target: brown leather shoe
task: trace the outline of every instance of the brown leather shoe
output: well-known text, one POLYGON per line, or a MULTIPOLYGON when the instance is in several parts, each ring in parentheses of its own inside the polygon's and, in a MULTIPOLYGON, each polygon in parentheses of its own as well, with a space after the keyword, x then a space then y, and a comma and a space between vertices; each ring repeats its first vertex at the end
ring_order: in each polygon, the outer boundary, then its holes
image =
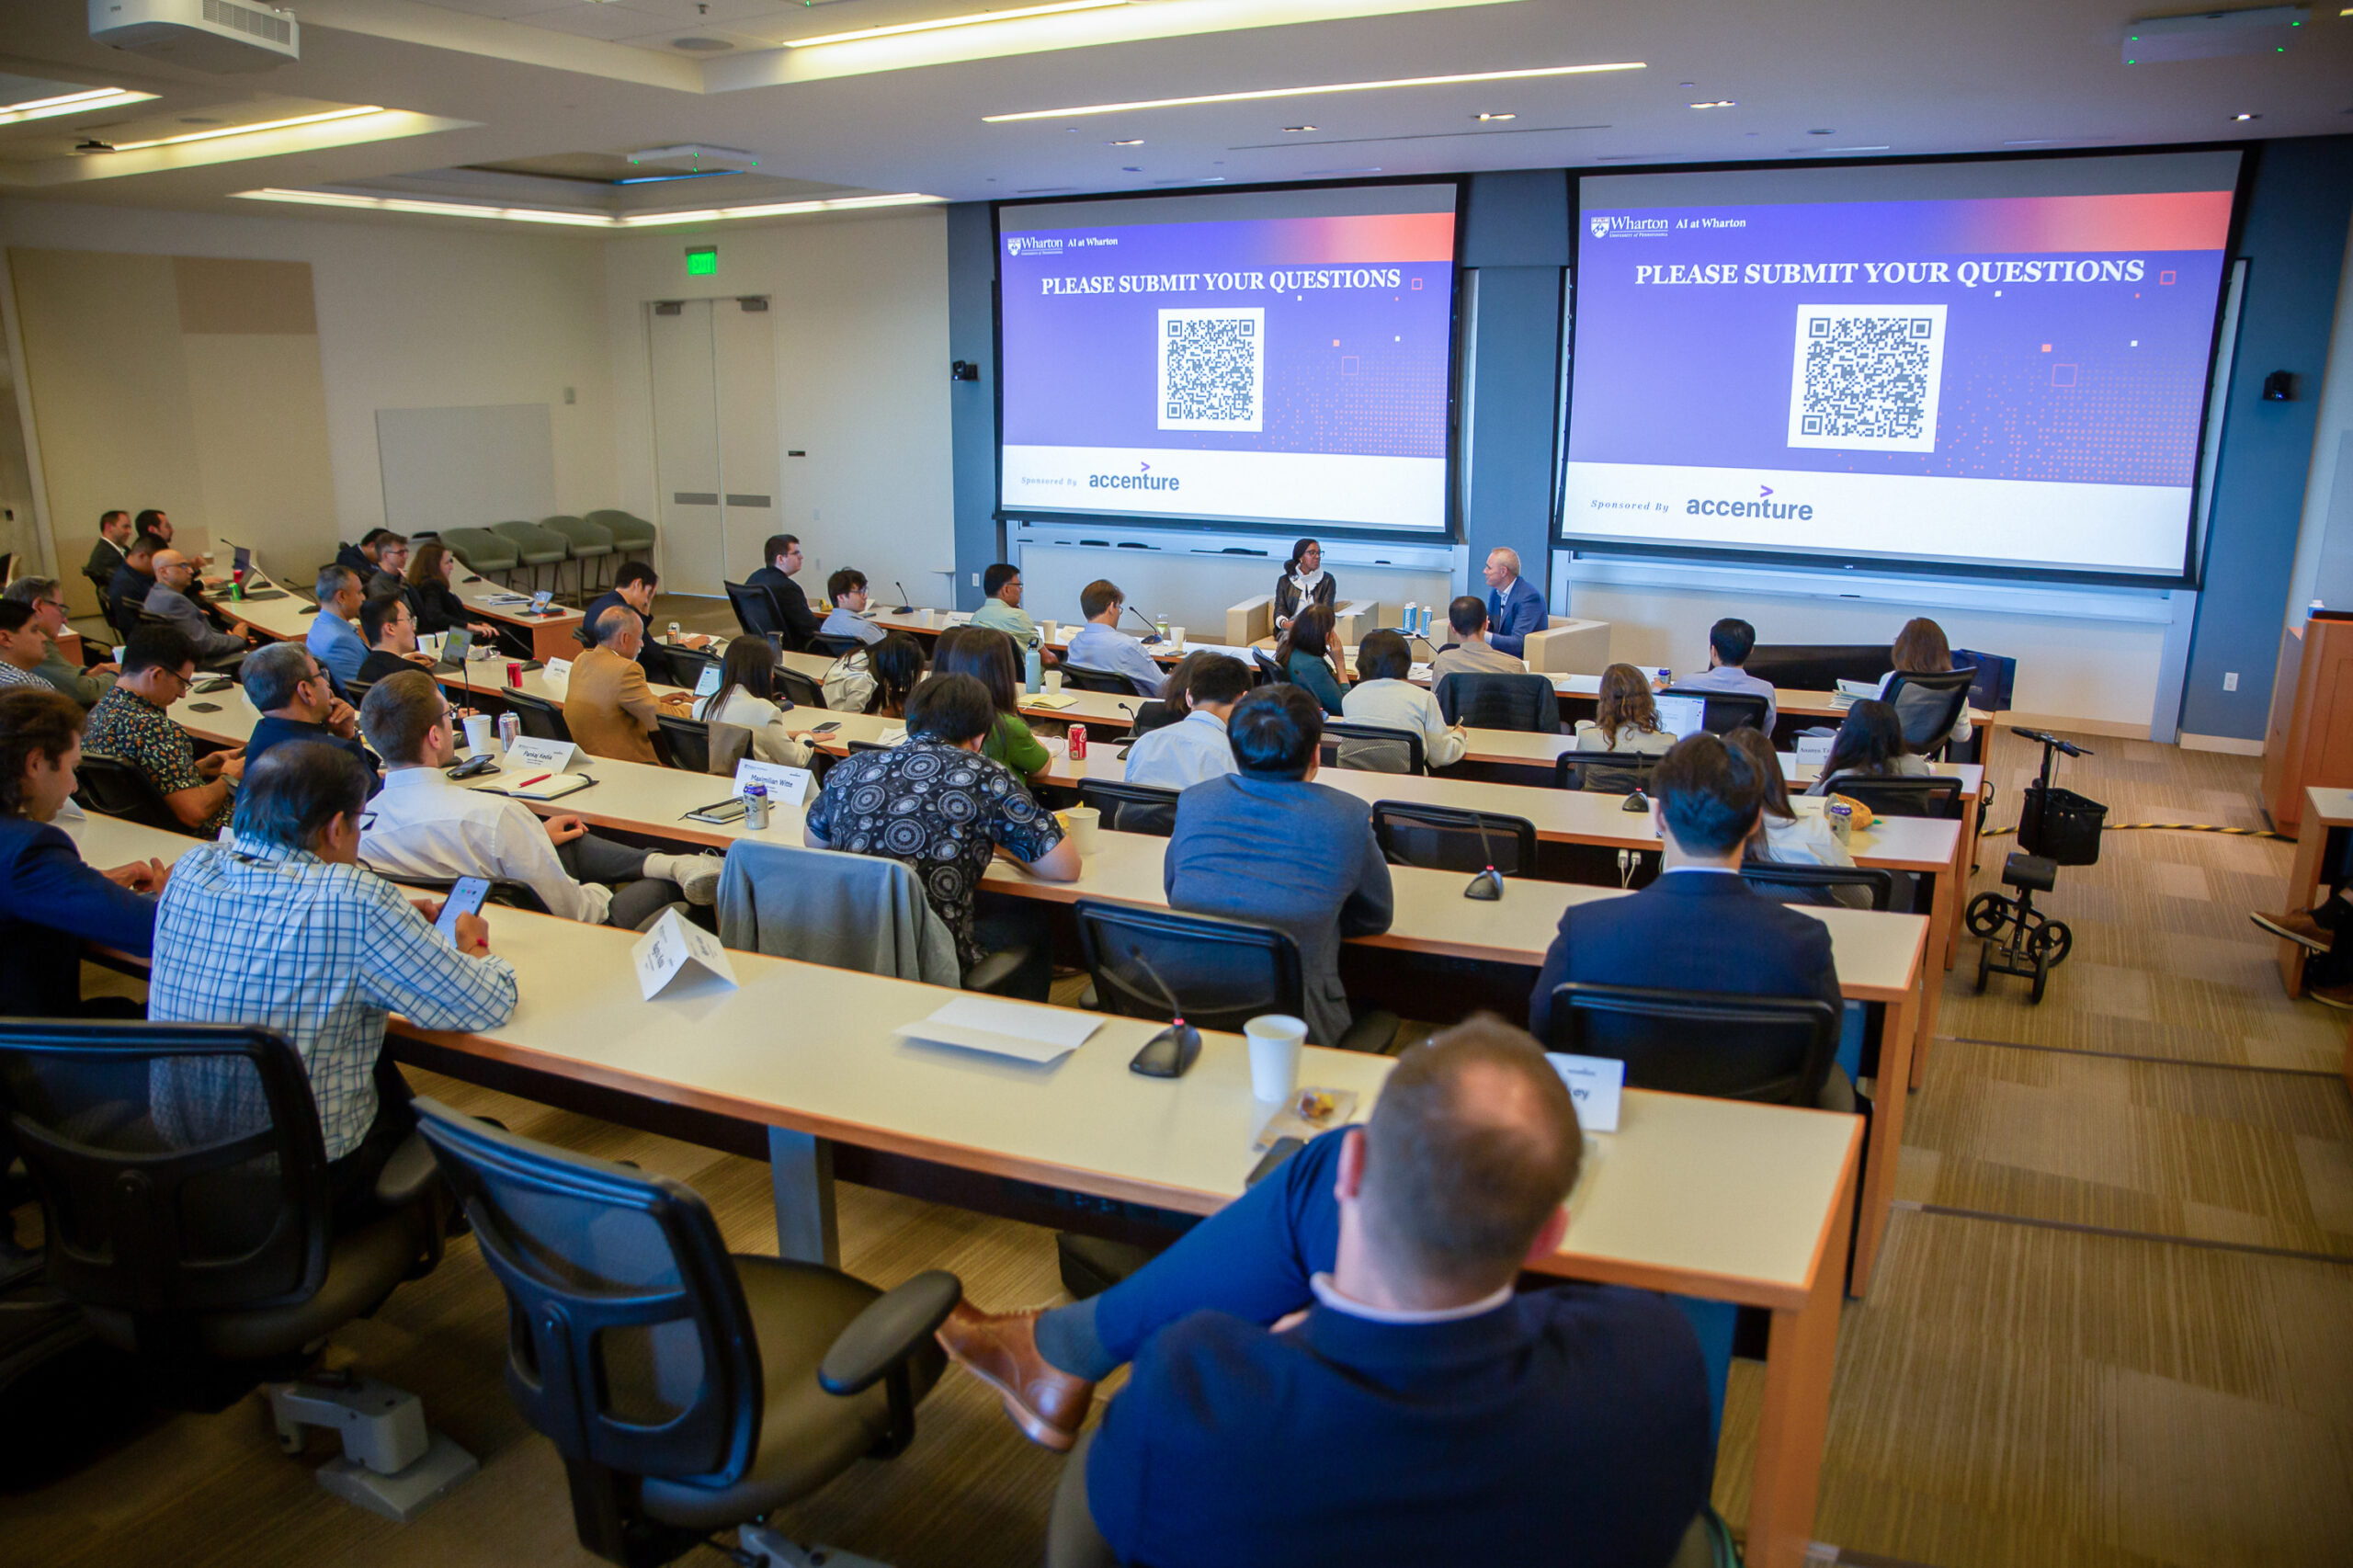
POLYGON ((2320 925, 2309 912, 2296 911, 2278 914, 2260 912, 2250 913, 2250 919, 2260 927, 2286 939, 2296 942, 2315 952, 2330 952, 2336 934, 2320 925))
POLYGON ((949 1357, 999 1392, 1008 1415, 1029 1440, 1060 1453, 1072 1449, 1091 1404, 1095 1384, 1061 1371, 1043 1358, 1037 1347, 1034 1330, 1039 1312, 984 1314, 961 1301, 936 1335, 949 1357))

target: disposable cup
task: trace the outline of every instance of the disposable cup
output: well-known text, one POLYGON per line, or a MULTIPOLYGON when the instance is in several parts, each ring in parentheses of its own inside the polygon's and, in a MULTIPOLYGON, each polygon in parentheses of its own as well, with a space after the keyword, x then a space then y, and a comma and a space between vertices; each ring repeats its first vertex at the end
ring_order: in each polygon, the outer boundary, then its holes
POLYGON ((1286 1015, 1263 1015, 1248 1020, 1244 1028, 1249 1049, 1253 1095, 1256 1100, 1272 1102, 1287 1099, 1296 1087, 1307 1026, 1302 1018, 1286 1015))
POLYGON ((1042 676, 1044 689, 1048 694, 1059 694, 1063 688, 1063 673, 1059 668, 1043 671, 1042 676))
POLYGON ((1170 628, 1168 635, 1169 642, 1173 649, 1177 652, 1182 652, 1186 640, 1186 628, 1180 625, 1176 625, 1170 628))
POLYGON ((464 719, 463 725, 469 749, 476 754, 487 753, 492 747, 494 736, 495 723, 494 716, 487 714, 472 714, 464 719))
POLYGON ((1100 812, 1094 807, 1081 806, 1071 809, 1067 813, 1069 835, 1081 855, 1086 856, 1096 851, 1100 812))

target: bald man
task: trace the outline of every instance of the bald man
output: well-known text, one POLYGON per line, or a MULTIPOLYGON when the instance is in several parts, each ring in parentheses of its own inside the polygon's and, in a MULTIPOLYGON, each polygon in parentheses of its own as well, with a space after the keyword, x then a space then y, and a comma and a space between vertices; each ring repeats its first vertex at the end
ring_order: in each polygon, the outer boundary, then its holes
POLYGON ((1525 637, 1529 633, 1546 629, 1549 618, 1543 592, 1520 576, 1521 563, 1516 551, 1505 547, 1490 551, 1482 574, 1490 590, 1487 601, 1488 642, 1494 648, 1518 658, 1525 658, 1525 637))
POLYGON ((153 555, 154 583, 143 601, 142 613, 166 621, 188 638, 201 666, 216 669, 233 667, 258 639, 244 623, 231 621, 227 630, 216 630, 193 597, 197 568, 195 559, 171 549, 159 550, 153 555))

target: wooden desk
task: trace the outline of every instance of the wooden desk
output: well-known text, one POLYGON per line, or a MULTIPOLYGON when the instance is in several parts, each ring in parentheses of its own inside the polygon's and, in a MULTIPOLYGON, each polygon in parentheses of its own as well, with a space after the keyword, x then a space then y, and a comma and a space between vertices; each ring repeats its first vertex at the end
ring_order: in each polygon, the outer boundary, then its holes
MULTIPOLYGON (((2327 860, 2331 834, 2353 829, 2353 790, 2308 786, 2302 790, 2295 851, 2280 909, 2296 912, 2314 906, 2324 895, 2322 870, 2327 860)), ((2277 942, 2279 969, 2290 996, 2301 995, 2303 989, 2303 971, 2309 950, 2300 944, 2282 938, 2277 942)), ((2347 1082, 2353 1085, 2353 1044, 2348 1044, 2347 1082)))
POLYGON ((493 599, 499 596, 511 596, 513 591, 473 574, 460 564, 452 573, 451 590, 472 611, 485 619, 511 625, 526 631, 531 639, 532 657, 541 661, 574 658, 583 648, 575 634, 585 622, 585 612, 551 603, 549 614, 536 616, 526 613, 521 606, 495 604, 493 599))
MULTIPOLYGON (((519 1070, 755 1125, 768 1131, 783 1256, 835 1259, 831 1169, 835 1143, 1187 1213, 1210 1214, 1239 1194, 1256 1156, 1250 1141, 1266 1110, 1250 1097, 1246 1045, 1236 1036, 1207 1032, 1198 1066, 1176 1083, 1141 1078, 1124 1065, 1156 1026, 1107 1016, 1086 1045, 1048 1068, 901 1040, 892 1028, 932 1011, 944 994, 937 988, 749 954, 732 955, 739 988, 705 979, 649 1003, 640 1000, 629 953, 634 935, 502 909, 491 912, 493 948, 517 969, 521 1001, 510 1023, 470 1036, 424 1031, 395 1018, 394 1035, 424 1043, 501 1087, 519 1070)), ((1847 1213, 1862 1129, 1857 1117, 1629 1090, 1618 1133, 1596 1136, 1598 1152, 1571 1201, 1572 1222, 1560 1250, 1538 1267, 1552 1274, 1765 1307, 1773 1316, 1749 1524, 1749 1562, 1799 1568, 1811 1540, 1835 1353, 1847 1213)), ((183 854, 195 841, 98 817, 67 825, 94 864, 183 854)), ((1309 1049, 1302 1080, 1358 1091, 1367 1111, 1392 1064, 1387 1058, 1309 1049)))

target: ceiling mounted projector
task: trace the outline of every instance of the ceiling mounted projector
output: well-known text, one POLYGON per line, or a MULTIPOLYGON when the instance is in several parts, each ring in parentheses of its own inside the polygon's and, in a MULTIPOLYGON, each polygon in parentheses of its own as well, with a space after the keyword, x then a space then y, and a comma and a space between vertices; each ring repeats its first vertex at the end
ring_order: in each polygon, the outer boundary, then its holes
POLYGON ((88 0, 88 30, 94 41, 158 61, 213 74, 243 74, 270 69, 299 59, 299 27, 290 13, 233 0, 88 0))
POLYGON ((631 165, 680 169, 695 173, 723 172, 748 172, 758 167, 759 158, 749 151, 697 143, 686 143, 636 151, 625 155, 631 165))

